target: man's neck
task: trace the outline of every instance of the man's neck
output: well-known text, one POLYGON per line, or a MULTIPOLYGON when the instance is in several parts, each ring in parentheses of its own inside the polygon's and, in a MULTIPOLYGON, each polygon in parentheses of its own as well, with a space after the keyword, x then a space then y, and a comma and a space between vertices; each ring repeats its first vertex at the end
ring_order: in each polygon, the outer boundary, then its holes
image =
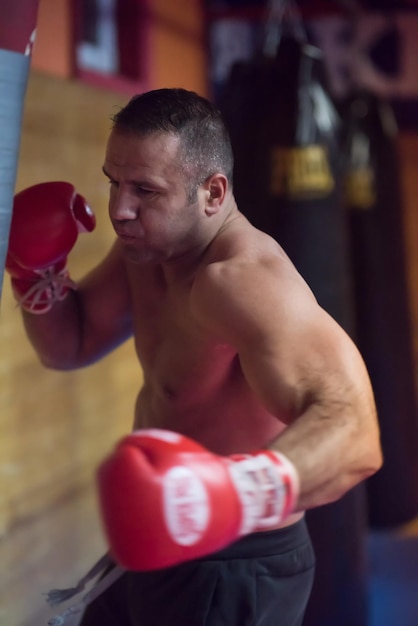
POLYGON ((217 220, 213 228, 205 232, 205 236, 198 241, 195 246, 191 248, 186 252, 161 264, 161 268, 164 276, 168 284, 183 282, 192 279, 197 270, 200 266, 204 258, 214 242, 218 237, 239 215, 235 201, 232 201, 229 207, 223 212, 222 219, 217 220))

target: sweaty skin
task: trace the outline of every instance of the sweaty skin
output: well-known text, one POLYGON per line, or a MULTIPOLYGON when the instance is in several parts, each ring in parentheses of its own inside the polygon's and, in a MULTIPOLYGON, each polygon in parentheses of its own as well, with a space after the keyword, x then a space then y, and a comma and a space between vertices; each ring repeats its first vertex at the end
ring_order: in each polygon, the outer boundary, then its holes
POLYGON ((378 469, 382 462, 374 400, 365 365, 351 339, 321 307, 280 246, 272 238, 254 228, 239 211, 225 176, 217 172, 201 183, 192 201, 187 194, 184 174, 178 165, 178 137, 163 133, 142 136, 113 130, 110 136, 103 169, 110 182, 109 215, 118 237, 107 257, 80 284, 78 290, 42 317, 23 313, 27 331, 44 365, 65 370, 90 364, 133 335, 144 379, 135 408, 134 428, 155 427, 177 431, 196 440, 217 454, 228 454, 270 447, 285 453, 299 471, 300 495, 296 513, 284 525, 295 521, 305 509, 333 501, 378 469))

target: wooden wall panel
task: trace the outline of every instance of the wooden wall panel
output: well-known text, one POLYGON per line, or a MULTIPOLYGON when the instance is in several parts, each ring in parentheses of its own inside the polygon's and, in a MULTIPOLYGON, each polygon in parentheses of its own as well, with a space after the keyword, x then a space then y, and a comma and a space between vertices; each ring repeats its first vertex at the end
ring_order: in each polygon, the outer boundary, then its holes
MULTIPOLYGON (((129 342, 99 363, 75 372, 58 372, 47 370, 40 365, 24 333, 21 319, 6 276, 0 314, 0 560, 0 624, 19 626, 36 626, 31 616, 33 611, 45 611, 41 592, 60 583, 57 579, 61 569, 63 586, 70 584, 83 573, 80 569, 99 556, 98 551, 102 543, 101 530, 96 518, 94 479, 95 468, 117 439, 131 428, 135 397, 142 383, 142 373, 134 355, 133 344, 129 342), (26 584, 31 599, 29 604, 10 591, 20 589, 26 584), (42 564, 42 577, 32 577, 42 564)), ((28 86, 21 145, 17 190, 42 181, 65 180, 72 182, 89 201, 97 216, 97 228, 94 233, 82 235, 70 256, 69 264, 74 278, 80 277, 106 253, 114 238, 107 214, 108 184, 101 171, 106 140, 110 126, 109 115, 126 100, 120 96, 34 72, 28 86)))
MULTIPOLYGON (((124 347, 101 363, 78 372, 68 373, 47 371, 39 365, 23 332, 21 320, 6 279, 2 308, 1 338, 2 342, 2 409, 3 433, 2 444, 7 446, 7 457, 11 455, 9 473, 18 472, 13 481, 15 497, 16 484, 20 484, 18 496, 8 512, 0 514, 0 527, 6 528, 22 518, 42 499, 41 510, 47 503, 47 485, 53 498, 62 490, 57 484, 61 483, 65 491, 74 482, 86 481, 89 470, 102 451, 109 433, 119 431, 121 422, 126 426, 132 415, 134 397, 141 380, 139 367, 133 364, 134 355, 132 345, 124 347), (134 389, 127 395, 125 376, 134 389), (118 413, 117 420, 113 407, 116 400, 118 413)), ((95 233, 82 235, 70 257, 69 264, 76 279, 99 260, 111 245, 113 234, 107 216, 107 199, 108 185, 101 171, 102 160, 109 127, 109 115, 114 106, 122 104, 119 97, 81 85, 33 73, 29 88, 24 122, 17 190, 38 182, 50 180, 69 180, 88 199, 96 214, 98 225, 95 233)))

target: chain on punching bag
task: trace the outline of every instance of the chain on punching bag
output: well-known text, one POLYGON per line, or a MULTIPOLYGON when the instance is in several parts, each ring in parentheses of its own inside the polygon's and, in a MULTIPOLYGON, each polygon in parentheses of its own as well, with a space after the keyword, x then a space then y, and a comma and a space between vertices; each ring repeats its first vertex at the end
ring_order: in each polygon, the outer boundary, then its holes
MULTIPOLYGON (((235 157, 234 191, 239 208, 255 226, 270 234, 281 244, 309 285, 320 303, 348 332, 352 331, 352 302, 347 223, 347 217, 341 202, 341 178, 339 118, 324 87, 322 54, 319 49, 308 44, 298 32, 285 31, 280 23, 274 33, 274 25, 269 25, 270 45, 249 61, 236 63, 218 102, 229 128, 235 157)), ((317 559, 315 582, 305 616, 304 626, 367 626, 366 556, 365 549, 366 518, 364 484, 348 492, 340 501, 307 512, 307 520, 317 559)))
POLYGON ((367 482, 369 516, 371 527, 392 527, 409 521, 418 515, 418 418, 415 382, 412 329, 409 308, 401 192, 396 144, 396 125, 390 105, 376 95, 362 91, 352 96, 345 106, 346 203, 349 210, 355 298, 357 342, 367 364, 374 389, 380 424, 384 459, 383 468, 367 482))

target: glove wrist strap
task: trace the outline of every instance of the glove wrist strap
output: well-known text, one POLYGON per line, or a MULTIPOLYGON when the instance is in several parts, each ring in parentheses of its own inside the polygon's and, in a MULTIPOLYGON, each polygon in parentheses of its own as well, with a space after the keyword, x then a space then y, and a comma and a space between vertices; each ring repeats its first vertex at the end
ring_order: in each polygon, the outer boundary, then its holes
POLYGON ((19 306, 26 311, 35 314, 43 314, 50 311, 54 304, 65 299, 68 294, 69 290, 76 290, 77 286, 75 282, 71 280, 68 270, 65 267, 58 272, 52 268, 37 271, 38 277, 34 276, 33 280, 27 279, 12 278, 12 286, 15 297, 19 306))
POLYGON ((291 514, 296 504, 299 490, 299 482, 297 472, 292 463, 281 453, 270 451, 264 451, 253 455, 243 456, 235 456, 234 461, 230 467, 231 476, 236 488, 242 507, 242 517, 240 535, 244 535, 257 531, 276 527, 291 514))

